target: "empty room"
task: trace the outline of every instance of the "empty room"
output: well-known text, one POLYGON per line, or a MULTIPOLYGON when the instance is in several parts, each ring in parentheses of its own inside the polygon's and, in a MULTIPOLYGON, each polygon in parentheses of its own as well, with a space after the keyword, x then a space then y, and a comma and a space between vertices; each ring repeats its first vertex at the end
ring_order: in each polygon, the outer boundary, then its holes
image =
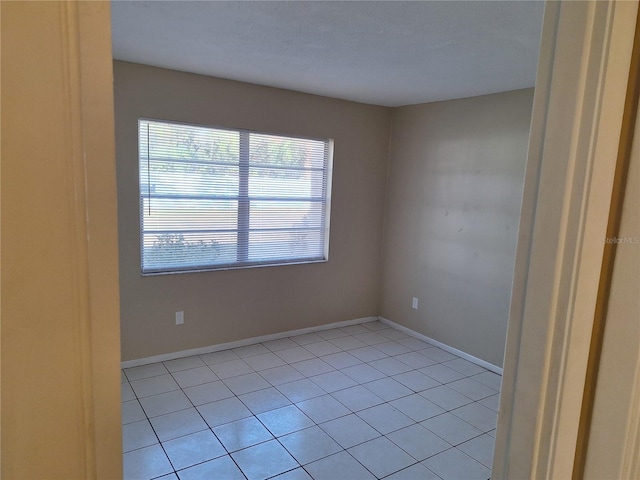
POLYGON ((640 478, 640 324, 638 230, 640 55, 639 2, 604 0, 600 2, 367 2, 197 2, 109 1, 0 2, 2 57, 1 297, 1 477, 15 479, 387 479, 640 478))
POLYGON ((159 3, 117 2, 112 5, 120 266, 124 466, 125 478, 363 479, 368 478, 489 478, 491 471, 499 394, 543 8, 542 3, 250 2, 159 3))

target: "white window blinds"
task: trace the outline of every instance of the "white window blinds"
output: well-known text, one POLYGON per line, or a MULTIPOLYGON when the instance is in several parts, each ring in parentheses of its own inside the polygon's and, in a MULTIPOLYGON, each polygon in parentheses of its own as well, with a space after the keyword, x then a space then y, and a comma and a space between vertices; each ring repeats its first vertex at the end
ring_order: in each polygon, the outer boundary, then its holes
POLYGON ((240 130, 230 130, 148 120, 139 120, 139 164, 142 273, 147 274, 324 261, 328 259, 329 222, 332 141, 279 136, 240 130))

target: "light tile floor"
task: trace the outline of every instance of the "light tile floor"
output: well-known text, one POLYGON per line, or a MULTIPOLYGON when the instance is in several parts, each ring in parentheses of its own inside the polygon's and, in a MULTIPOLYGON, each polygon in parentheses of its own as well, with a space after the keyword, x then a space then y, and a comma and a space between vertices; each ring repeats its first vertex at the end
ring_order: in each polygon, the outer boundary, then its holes
POLYGON ((489 479, 491 467, 501 376, 376 321, 222 351, 127 369, 122 372, 123 457, 125 479, 256 480, 271 478, 282 480, 446 479, 489 479))

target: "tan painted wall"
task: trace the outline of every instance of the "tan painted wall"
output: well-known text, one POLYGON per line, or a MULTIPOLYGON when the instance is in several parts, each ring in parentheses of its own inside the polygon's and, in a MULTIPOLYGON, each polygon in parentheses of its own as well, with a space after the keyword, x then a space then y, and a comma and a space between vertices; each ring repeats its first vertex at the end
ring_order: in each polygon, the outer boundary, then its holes
POLYGON ((378 311, 382 222, 390 114, 389 109, 122 62, 115 62, 116 136, 120 243, 122 358, 126 360, 200 347, 289 330, 376 315, 378 311), (335 139, 329 262, 318 264, 144 277, 140 275, 137 143, 137 121, 140 116, 217 126, 236 127, 275 133, 331 138, 335 139), (176 327, 174 317, 177 310, 185 311, 185 324, 176 327))
POLYGON ((381 316, 498 366, 502 366, 525 164, 531 114, 533 90, 529 89, 479 97, 399 108, 394 111, 389 163, 389 173, 385 221, 381 316), (418 311, 411 308, 412 296, 419 299, 418 311))
POLYGON ((1 419, 2 459, 1 477, 8 479, 116 479, 122 476, 122 456, 120 402, 117 226, 110 18, 109 2, 2 2, 2 102, 1 261, 2 371, 1 419))

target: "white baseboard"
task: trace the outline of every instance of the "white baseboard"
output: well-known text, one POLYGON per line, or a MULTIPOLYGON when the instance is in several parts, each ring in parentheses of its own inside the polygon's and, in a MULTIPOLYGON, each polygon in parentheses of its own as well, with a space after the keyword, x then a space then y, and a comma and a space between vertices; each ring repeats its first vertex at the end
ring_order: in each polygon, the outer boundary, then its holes
POLYGON ((449 352, 493 372, 502 375, 503 373, 503 369, 490 363, 450 346, 396 323, 383 317, 378 317, 378 320, 388 325, 409 335, 434 345, 445 351, 449 352))
POLYGON ((175 352, 126 361, 121 362, 121 368, 128 368, 197 355, 211 353, 224 350, 241 347, 257 343, 285 338, 315 332, 365 323, 378 320, 378 317, 363 317, 361 318, 317 326, 293 330, 244 339, 242 340, 175 352))

